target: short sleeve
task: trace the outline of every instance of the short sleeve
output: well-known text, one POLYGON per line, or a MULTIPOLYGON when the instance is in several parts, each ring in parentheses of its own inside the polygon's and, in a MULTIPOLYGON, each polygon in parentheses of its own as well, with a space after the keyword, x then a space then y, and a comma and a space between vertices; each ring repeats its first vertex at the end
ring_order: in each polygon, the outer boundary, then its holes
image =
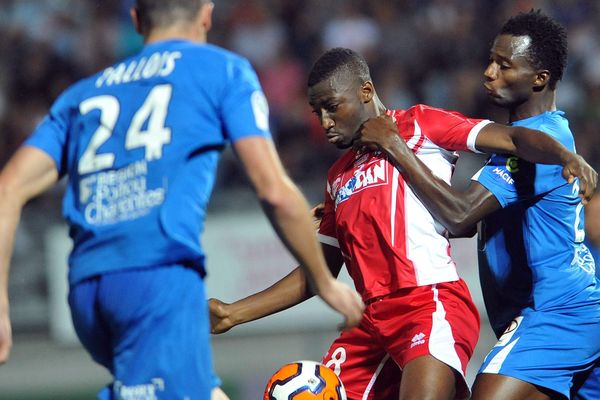
POLYGON ((421 105, 417 105, 409 110, 413 114, 418 127, 428 139, 441 148, 452 151, 465 151, 478 152, 475 148, 475 139, 482 128, 492 122, 486 119, 477 119, 469 118, 457 112, 453 112, 442 109, 421 105))
POLYGON ((67 100, 67 96, 63 95, 56 100, 49 112, 43 119, 23 145, 37 148, 48 154, 54 161, 61 176, 66 172, 66 156, 67 152, 66 145, 70 121, 69 117, 71 109, 67 100))
POLYGON ((236 58, 227 65, 227 76, 228 80, 222 102, 221 113, 227 137, 233 142, 247 136, 258 136, 271 137, 269 125, 269 109, 267 101, 255 72, 247 60, 236 58))

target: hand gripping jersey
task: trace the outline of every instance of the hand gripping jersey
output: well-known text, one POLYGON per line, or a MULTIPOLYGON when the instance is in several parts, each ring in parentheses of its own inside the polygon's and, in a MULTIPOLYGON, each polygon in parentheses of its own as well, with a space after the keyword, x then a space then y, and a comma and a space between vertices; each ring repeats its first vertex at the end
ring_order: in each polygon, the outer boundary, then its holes
MULTIPOLYGON (((386 158, 382 152, 359 152, 349 150, 329 168, 324 215, 319 230, 319 237, 322 243, 339 247, 344 257, 348 270, 364 300, 393 293, 398 289, 459 280, 455 266, 450 256, 450 247, 446 230, 436 221, 406 184, 401 174, 386 158)), ((439 177, 449 183, 453 169, 454 151, 463 150, 475 151, 474 145, 477 134, 490 121, 470 119, 456 113, 421 105, 417 105, 407 110, 396 110, 387 112, 395 119, 399 133, 419 158, 439 177)))
MULTIPOLYGON (((592 256, 584 243, 584 220, 583 206, 578 196, 578 184, 569 185, 562 176, 562 167, 555 165, 532 164, 514 157, 495 155, 473 178, 493 193, 503 207, 483 221, 480 242, 479 266, 483 293, 489 318, 496 334, 500 336, 512 319, 519 315, 521 310, 528 307, 538 310, 549 310, 553 311, 588 306, 594 311, 589 318, 600 318, 600 292, 594 276, 595 265, 592 256)), ((513 124, 544 131, 574 152, 574 140, 562 111, 544 113, 513 124)))
POLYGON ((69 224, 74 246, 70 259, 70 282, 74 283, 82 279, 109 271, 175 263, 190 264, 204 272, 204 255, 199 238, 202 231, 206 206, 213 186, 219 154, 225 144, 252 135, 270 137, 267 104, 255 73, 247 61, 234 54, 210 45, 200 45, 181 40, 171 40, 147 45, 140 53, 75 84, 59 98, 26 144, 41 149, 53 158, 60 173, 69 177, 63 204, 63 212, 69 224))

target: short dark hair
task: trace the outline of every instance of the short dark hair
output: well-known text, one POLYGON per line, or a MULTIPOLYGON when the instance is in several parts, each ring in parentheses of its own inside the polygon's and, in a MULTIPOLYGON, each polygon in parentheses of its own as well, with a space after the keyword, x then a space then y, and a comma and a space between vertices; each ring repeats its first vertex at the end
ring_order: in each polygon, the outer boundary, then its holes
POLYGON ((166 27, 180 21, 187 21, 191 22, 197 15, 202 5, 208 2, 208 0, 135 0, 135 8, 137 9, 140 22, 140 27, 142 34, 146 34, 151 30, 158 27, 166 27))
POLYGON ((308 80, 308 87, 312 87, 322 81, 340 73, 347 75, 361 81, 361 83, 371 79, 369 68, 367 63, 361 55, 351 49, 350 48, 333 48, 325 52, 315 63, 310 72, 308 80))
POLYGON ((565 28, 548 16, 544 14, 539 10, 532 10, 526 13, 522 13, 509 19, 502 28, 500 34, 507 34, 515 36, 530 36, 531 43, 526 56, 530 63, 537 69, 546 69, 550 72, 549 87, 554 90, 558 81, 562 79, 567 62, 568 47, 567 40, 567 34, 565 28))

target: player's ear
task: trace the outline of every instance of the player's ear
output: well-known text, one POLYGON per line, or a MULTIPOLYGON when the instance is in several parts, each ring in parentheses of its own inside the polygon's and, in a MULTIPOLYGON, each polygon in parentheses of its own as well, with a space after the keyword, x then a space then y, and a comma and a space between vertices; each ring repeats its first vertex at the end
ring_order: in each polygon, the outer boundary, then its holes
POLYGON ((538 89, 539 90, 546 86, 548 84, 550 77, 550 72, 547 70, 542 70, 538 71, 535 77, 534 84, 534 88, 538 89))
POLYGON ((143 33, 141 29, 141 25, 139 15, 139 11, 136 7, 132 7, 130 10, 130 16, 134 27, 137 33, 143 35, 143 33))
POLYGON ((368 80, 363 83, 360 88, 360 98, 362 102, 366 103, 370 102, 373 98, 375 92, 373 84, 370 80, 368 80))
POLYGON ((206 32, 207 32, 211 29, 212 25, 212 15, 214 7, 214 3, 212 2, 208 2, 204 4, 203 4, 201 9, 200 12, 201 23, 205 31, 206 32))

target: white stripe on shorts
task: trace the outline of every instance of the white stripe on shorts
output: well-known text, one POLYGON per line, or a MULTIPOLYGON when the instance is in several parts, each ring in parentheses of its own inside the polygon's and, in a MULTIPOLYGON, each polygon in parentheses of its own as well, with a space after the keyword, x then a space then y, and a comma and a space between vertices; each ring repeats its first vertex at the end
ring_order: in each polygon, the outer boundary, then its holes
POLYGON ((375 384, 377 378, 385 364, 388 360, 390 358, 389 354, 386 354, 378 366, 375 372, 371 378, 366 388, 364 394, 363 392, 362 400, 367 400, 370 393, 374 384, 375 384))
POLYGON ((462 365, 459 357, 454 346, 455 342, 450 324, 446 319, 446 313, 443 304, 439 299, 437 285, 432 285, 433 299, 436 304, 436 310, 432 315, 432 328, 429 341, 429 351, 432 356, 448 365, 464 376, 462 365))
POLYGON ((510 352, 519 340, 521 338, 516 338, 513 342, 509 344, 495 355, 494 357, 486 367, 481 373, 489 373, 498 374, 504 362, 508 356, 510 352))

